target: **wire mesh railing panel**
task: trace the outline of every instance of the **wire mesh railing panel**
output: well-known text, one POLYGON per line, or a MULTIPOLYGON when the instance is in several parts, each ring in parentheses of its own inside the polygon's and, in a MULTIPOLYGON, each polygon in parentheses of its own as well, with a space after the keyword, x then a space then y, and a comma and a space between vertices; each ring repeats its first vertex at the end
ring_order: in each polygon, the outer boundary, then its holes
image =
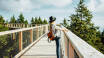
POLYGON ((22 35, 23 33, 23 49, 29 45, 30 43, 30 31, 28 30, 24 31, 23 31, 22 35))
POLYGON ((39 38, 41 35, 41 27, 39 27, 39 38))
POLYGON ((37 29, 35 27, 33 30, 33 41, 37 40, 36 39, 36 37, 37 33, 36 35, 37 29))
POLYGON ((37 39, 44 34, 45 34, 46 30, 46 26, 41 26, 34 28, 35 27, 31 28, 27 28, 15 30, 13 30, 5 32, 0 32, 0 58, 13 58, 15 56, 21 51, 25 48, 27 47, 28 48, 27 46, 29 45, 37 39))

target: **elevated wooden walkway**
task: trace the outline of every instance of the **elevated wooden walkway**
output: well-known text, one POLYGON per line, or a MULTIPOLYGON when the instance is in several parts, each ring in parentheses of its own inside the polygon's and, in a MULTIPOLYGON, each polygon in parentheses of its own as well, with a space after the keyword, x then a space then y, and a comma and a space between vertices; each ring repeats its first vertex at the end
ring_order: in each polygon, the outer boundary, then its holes
MULTIPOLYGON (((25 28, 14 30, 2 32, 0 32, 0 36, 8 35, 7 36, 9 37, 10 35, 8 34, 11 34, 11 37, 10 38, 14 40, 18 40, 18 43, 20 43, 16 46, 20 46, 18 48, 19 52, 20 53, 18 53, 13 57, 16 58, 54 58, 58 57, 56 55, 56 47, 55 43, 56 45, 55 41, 53 41, 50 43, 48 43, 47 39, 47 35, 46 35, 49 29, 49 27, 48 29, 49 25, 40 25, 42 26, 38 26, 27 28, 25 28), (30 44, 29 44, 24 48, 25 45, 23 44, 26 43, 27 43, 30 42, 30 44), (25 42, 24 41, 24 40, 28 40, 25 42)), ((104 58, 104 54, 102 54, 102 53, 98 51, 86 42, 79 37, 69 30, 67 32, 65 31, 61 31, 60 29, 60 33, 58 32, 59 33, 61 38, 60 40, 61 56, 63 58, 104 58)), ((60 28, 66 28, 62 26, 58 28, 62 29, 60 28)))
POLYGON ((31 47, 28 51, 21 56, 21 58, 56 58, 56 50, 55 41, 53 41, 50 43, 48 43, 46 34, 45 36, 42 37, 39 41, 40 42, 38 42, 31 47))

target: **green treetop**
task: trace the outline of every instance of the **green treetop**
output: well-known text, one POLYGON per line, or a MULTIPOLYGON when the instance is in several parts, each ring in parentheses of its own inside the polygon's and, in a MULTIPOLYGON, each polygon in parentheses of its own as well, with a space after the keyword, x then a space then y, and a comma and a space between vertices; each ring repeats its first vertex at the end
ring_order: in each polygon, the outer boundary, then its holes
POLYGON ((23 14, 21 13, 19 16, 18 20, 16 21, 19 23, 24 23, 25 22, 23 14))
POLYGON ((35 22, 35 20, 32 16, 31 24, 34 24, 35 22))
POLYGON ((67 28, 69 28, 68 21, 64 18, 62 25, 67 28))
POLYGON ((26 20, 25 19, 24 24, 28 24, 28 21, 26 20))
POLYGON ((43 21, 43 24, 48 24, 47 20, 45 18, 43 21))
POLYGON ((16 19, 15 19, 14 15, 13 15, 10 20, 10 23, 16 23, 16 19))
POLYGON ((41 17, 39 17, 38 22, 38 24, 42 24, 42 20, 41 17))
POLYGON ((4 23, 5 21, 6 20, 2 17, 4 16, 0 16, 0 23, 4 23))
POLYGON ((38 24, 38 19, 39 18, 35 17, 35 23, 33 24, 38 24))

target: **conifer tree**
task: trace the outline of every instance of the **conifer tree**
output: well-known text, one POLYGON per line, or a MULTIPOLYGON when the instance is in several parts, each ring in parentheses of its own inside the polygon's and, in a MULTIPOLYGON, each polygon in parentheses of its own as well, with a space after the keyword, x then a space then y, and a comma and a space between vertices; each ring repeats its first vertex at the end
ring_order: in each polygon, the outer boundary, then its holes
POLYGON ((63 26, 69 29, 69 26, 68 22, 64 17, 63 23, 61 23, 63 26))
POLYGON ((38 19, 39 18, 35 17, 35 23, 33 24, 38 24, 38 19))
POLYGON ((16 19, 15 19, 14 15, 13 15, 10 20, 10 23, 16 23, 16 19))
POLYGON ((42 24, 42 20, 41 17, 39 17, 38 22, 38 24, 42 24))
POLYGON ((31 24, 35 24, 35 21, 33 17, 32 16, 31 24))
POLYGON ((24 24, 28 24, 28 22, 29 21, 25 20, 24 24))
POLYGON ((103 32, 101 34, 101 40, 104 46, 104 29, 103 32))
POLYGON ((5 23, 5 18, 4 20, 3 16, 0 16, 0 23, 5 23))
POLYGON ((48 24, 47 20, 45 18, 43 21, 43 24, 48 24))
POLYGON ((97 36, 99 32, 98 31, 98 27, 94 26, 94 25, 91 21, 91 20, 93 16, 89 10, 87 8, 84 3, 84 0, 80 0, 80 1, 77 8, 76 9, 76 13, 71 15, 70 17, 71 19, 70 30, 80 37, 84 40, 90 44, 94 47, 102 52, 101 49, 102 46, 104 48, 101 44, 101 41, 99 36, 97 36))
POLYGON ((19 16, 18 20, 16 21, 19 23, 24 23, 25 22, 23 14, 21 13, 19 16))

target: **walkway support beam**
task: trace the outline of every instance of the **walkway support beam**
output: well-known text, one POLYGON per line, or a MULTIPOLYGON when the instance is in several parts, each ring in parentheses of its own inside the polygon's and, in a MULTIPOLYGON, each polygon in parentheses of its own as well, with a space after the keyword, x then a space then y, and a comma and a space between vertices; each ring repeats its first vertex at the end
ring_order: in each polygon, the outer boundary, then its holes
POLYGON ((74 58, 74 50, 72 46, 70 40, 69 43, 69 56, 70 58, 74 58))
POLYGON ((23 48, 22 45, 23 35, 22 37, 22 32, 23 31, 19 32, 19 50, 20 52, 23 48))
POLYGON ((13 40, 15 40, 15 33, 13 33, 12 36, 13 36, 13 40))
POLYGON ((36 40, 39 36, 39 28, 36 24, 36 40))
POLYGON ((31 29, 30 32, 30 41, 32 44, 33 40, 33 29, 31 29))

